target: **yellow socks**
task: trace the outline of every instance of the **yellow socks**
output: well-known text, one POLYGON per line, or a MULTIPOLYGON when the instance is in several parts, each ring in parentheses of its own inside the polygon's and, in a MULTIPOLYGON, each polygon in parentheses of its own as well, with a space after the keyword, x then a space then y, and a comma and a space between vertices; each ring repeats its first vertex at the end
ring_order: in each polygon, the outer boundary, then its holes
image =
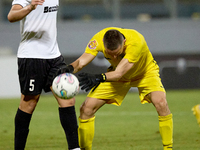
MULTIPOLYGON (((92 150, 92 145, 94 134, 94 125, 95 117, 89 119, 83 120, 79 118, 79 126, 78 131, 79 139, 79 143, 81 150, 92 150)), ((173 123, 172 114, 170 114, 166 116, 159 116, 159 128, 163 144, 164 150, 172 150, 173 140, 173 123)))
POLYGON ((172 114, 170 114, 166 116, 159 116, 159 128, 161 136, 164 149, 165 150, 172 150, 173 140, 173 123, 172 114))
POLYGON ((79 143, 81 150, 92 150, 92 143, 94 135, 94 127, 95 115, 94 117, 89 119, 83 120, 79 118, 79 126, 78 131, 79 139, 79 143))

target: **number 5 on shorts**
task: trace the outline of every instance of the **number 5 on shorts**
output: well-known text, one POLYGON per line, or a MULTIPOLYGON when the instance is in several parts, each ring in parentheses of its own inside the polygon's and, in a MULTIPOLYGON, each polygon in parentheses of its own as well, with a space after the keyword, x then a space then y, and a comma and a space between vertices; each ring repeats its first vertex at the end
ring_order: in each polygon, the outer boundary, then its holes
POLYGON ((34 84, 35 80, 33 79, 31 79, 30 82, 30 86, 29 91, 34 91, 34 84))

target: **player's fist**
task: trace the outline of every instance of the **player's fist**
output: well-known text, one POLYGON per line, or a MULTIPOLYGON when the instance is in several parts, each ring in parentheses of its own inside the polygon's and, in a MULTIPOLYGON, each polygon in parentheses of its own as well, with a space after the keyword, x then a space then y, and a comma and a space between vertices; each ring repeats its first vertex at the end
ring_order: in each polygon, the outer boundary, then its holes
POLYGON ((32 10, 36 9, 37 5, 43 5, 43 4, 45 0, 32 0, 30 5, 32 10))
POLYGON ((62 65, 64 66, 60 66, 57 70, 56 72, 56 76, 57 76, 64 73, 73 73, 74 69, 75 68, 71 65, 62 65))
POLYGON ((77 75, 81 78, 79 80, 80 84, 79 84, 81 87, 82 85, 81 90, 85 90, 86 92, 90 90, 94 87, 96 87, 92 90, 94 91, 98 86, 101 82, 105 82, 106 80, 106 75, 104 74, 92 74, 84 73, 84 72, 77 75))

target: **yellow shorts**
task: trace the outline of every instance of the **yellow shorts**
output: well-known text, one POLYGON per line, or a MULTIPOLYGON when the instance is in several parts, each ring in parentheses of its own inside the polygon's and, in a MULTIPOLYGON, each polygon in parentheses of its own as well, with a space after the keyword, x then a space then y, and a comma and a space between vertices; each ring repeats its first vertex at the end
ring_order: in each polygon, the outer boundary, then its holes
POLYGON ((161 91, 165 92, 165 90, 161 82, 161 80, 159 76, 159 74, 155 75, 151 75, 145 76, 141 79, 133 81, 125 82, 105 82, 101 83, 92 93, 92 89, 90 92, 87 96, 90 97, 94 98, 107 100, 108 105, 109 104, 113 104, 119 106, 120 106, 124 98, 131 87, 137 87, 139 92, 139 96, 142 104, 147 103, 151 103, 151 101, 145 97, 148 94, 154 91, 161 91))

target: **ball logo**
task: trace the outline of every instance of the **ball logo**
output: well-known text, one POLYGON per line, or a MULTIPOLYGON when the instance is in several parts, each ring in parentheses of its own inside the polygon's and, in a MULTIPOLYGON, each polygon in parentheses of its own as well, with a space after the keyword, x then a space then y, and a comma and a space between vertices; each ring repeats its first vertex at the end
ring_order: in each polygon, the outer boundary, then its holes
POLYGON ((67 94, 67 90, 66 92, 63 88, 60 92, 61 96, 65 97, 67 94))

